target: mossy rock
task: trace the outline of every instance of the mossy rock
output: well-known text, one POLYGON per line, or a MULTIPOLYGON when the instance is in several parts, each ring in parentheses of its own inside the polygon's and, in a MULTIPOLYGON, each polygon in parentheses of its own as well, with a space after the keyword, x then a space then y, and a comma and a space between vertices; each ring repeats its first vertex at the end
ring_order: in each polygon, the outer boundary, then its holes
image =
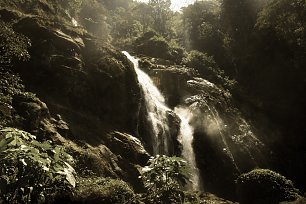
POLYGON ((293 185, 292 181, 287 179, 283 176, 273 171, 266 169, 256 169, 252 171, 239 176, 236 182, 236 188, 238 200, 241 204, 263 204, 261 203, 277 204, 282 201, 291 201, 295 200, 299 197, 297 188, 296 190, 293 185))

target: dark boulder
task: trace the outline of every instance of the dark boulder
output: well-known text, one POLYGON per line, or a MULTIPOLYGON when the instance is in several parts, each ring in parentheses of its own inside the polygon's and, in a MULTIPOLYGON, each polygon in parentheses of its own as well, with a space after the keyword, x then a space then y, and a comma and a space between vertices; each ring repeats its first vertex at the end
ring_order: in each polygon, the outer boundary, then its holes
POLYGON ((126 160, 133 163, 142 165, 142 166, 146 165, 147 161, 148 161, 150 156, 144 148, 139 139, 128 134, 115 131, 109 134, 108 133, 107 141, 106 145, 111 149, 112 149, 115 154, 119 155, 126 160))

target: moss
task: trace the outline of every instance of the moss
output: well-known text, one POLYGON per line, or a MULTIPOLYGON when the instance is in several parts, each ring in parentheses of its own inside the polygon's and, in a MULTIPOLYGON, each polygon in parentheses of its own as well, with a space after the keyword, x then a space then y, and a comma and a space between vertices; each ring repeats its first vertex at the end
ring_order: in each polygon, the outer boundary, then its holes
POLYGON ((72 199, 74 202, 87 203, 103 203, 108 204, 106 203, 112 204, 133 203, 135 195, 133 191, 128 184, 121 180, 108 178, 98 177, 90 177, 86 178, 80 178, 78 183, 74 194, 72 199))
POLYGON ((276 204, 282 201, 293 201, 299 197, 298 190, 294 188, 292 181, 287 179, 283 176, 273 171, 266 169, 256 169, 252 171, 239 176, 236 182, 236 186, 237 194, 239 201, 242 204, 263 203, 276 204))

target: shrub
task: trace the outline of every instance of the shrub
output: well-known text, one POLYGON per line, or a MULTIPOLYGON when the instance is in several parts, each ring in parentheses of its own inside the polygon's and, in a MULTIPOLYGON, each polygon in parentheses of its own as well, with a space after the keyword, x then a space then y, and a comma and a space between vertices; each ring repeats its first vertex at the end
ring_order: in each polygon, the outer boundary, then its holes
POLYGON ((236 182, 236 189, 239 202, 243 204, 262 203, 277 204, 282 201, 291 201, 296 199, 299 197, 298 190, 294 188, 292 181, 288 180, 283 176, 273 171, 266 169, 257 169, 250 172, 243 174, 239 176, 236 182))
POLYGON ((216 84, 223 86, 227 88, 230 88, 235 85, 235 81, 231 80, 227 77, 225 76, 224 71, 221 70, 218 65, 215 61, 213 57, 199 51, 193 50, 183 59, 182 64, 187 65, 185 66, 191 67, 195 69, 199 72, 202 77, 216 84))
POLYGON ((187 162, 182 159, 178 157, 168 157, 164 155, 162 156, 157 155, 149 160, 149 165, 143 168, 142 179, 147 190, 146 203, 162 204, 171 203, 183 203, 184 199, 184 194, 182 188, 189 180, 189 170, 187 166, 187 162))
POLYGON ((68 163, 73 161, 72 157, 64 151, 63 147, 58 145, 53 145, 51 141, 39 142, 34 135, 14 128, 7 128, 0 131, 1 140, 0 143, 0 196, 3 201, 7 203, 34 203, 51 202, 57 198, 61 197, 66 194, 70 193, 75 184, 74 168, 68 163))
POLYGON ((22 35, 15 32, 12 28, 11 24, 4 22, 0 19, 0 65, 1 67, 10 65, 11 64, 13 60, 19 60, 23 61, 29 59, 30 57, 29 53, 28 53, 27 49, 30 45, 30 40, 26 37, 22 35))
POLYGON ((142 36, 136 39, 135 43, 134 44, 136 48, 136 52, 152 57, 164 59, 173 61, 177 63, 180 63, 185 54, 185 50, 177 45, 173 45, 166 40, 165 38, 153 31, 149 31, 142 36))
POLYGON ((159 58, 166 59, 169 57, 169 52, 168 54, 169 48, 169 46, 167 42, 163 37, 152 31, 145 33, 144 35, 136 39, 135 43, 136 49, 136 51, 142 54, 147 55, 153 57, 159 58))
POLYGON ((76 188, 72 199, 74 202, 87 203, 99 203, 112 204, 133 203, 135 195, 133 191, 128 184, 121 180, 99 177, 90 177, 86 178, 80 178, 77 184, 77 188, 76 188))
POLYGON ((24 86, 19 76, 10 72, 10 71, 6 69, 0 68, 0 103, 6 103, 11 105, 13 95, 24 93, 24 86))
POLYGON ((192 50, 184 60, 183 63, 189 66, 197 69, 200 71, 206 71, 203 69, 207 69, 211 71, 220 72, 218 66, 214 60, 213 57, 209 56, 205 53, 199 52, 201 51, 192 50))

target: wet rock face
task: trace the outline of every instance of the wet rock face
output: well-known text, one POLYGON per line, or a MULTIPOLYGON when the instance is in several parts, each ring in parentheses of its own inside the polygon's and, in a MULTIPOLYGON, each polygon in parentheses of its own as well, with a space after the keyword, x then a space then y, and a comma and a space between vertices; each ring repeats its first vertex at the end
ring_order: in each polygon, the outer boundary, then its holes
POLYGON ((20 64, 14 68, 21 76, 30 90, 39 94, 41 98, 48 102, 79 111, 86 112, 95 116, 106 123, 108 123, 109 129, 118 129, 132 133, 136 132, 140 95, 139 87, 137 83, 136 75, 133 68, 126 58, 119 52, 115 50, 110 46, 106 47, 98 44, 93 38, 84 34, 79 34, 72 30, 63 29, 54 25, 48 25, 49 21, 33 17, 26 17, 21 19, 14 25, 14 29, 30 38, 32 42, 30 50, 31 60, 27 63, 20 64))

